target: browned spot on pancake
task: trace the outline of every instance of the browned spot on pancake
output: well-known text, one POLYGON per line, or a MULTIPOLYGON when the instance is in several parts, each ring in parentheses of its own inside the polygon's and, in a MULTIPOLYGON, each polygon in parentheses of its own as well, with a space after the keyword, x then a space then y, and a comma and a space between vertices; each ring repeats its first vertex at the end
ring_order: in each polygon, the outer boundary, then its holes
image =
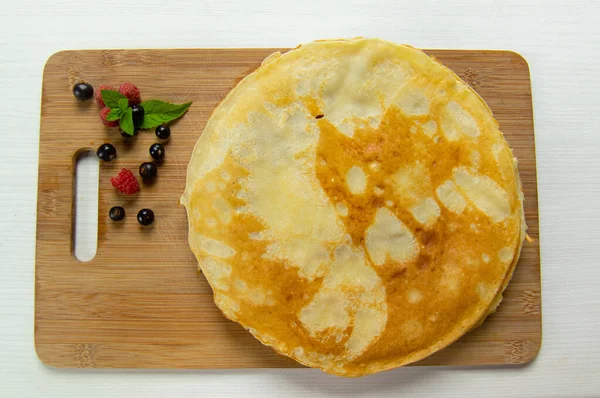
POLYGON ((321 119, 318 116, 320 115, 322 118, 323 114, 323 113, 317 102, 314 98, 310 97, 303 97, 299 98, 301 99, 304 105, 310 114, 317 119, 321 119))
MULTIPOLYGON (((377 359, 407 354, 426 347, 437 336, 441 336, 459 319, 474 308, 480 299, 475 292, 478 281, 491 282, 499 278, 500 269, 481 267, 477 279, 465 278, 469 265, 464 262, 464 257, 473 258, 479 251, 500 249, 504 244, 497 241, 507 227, 513 229, 517 227, 515 221, 507 221, 510 226, 494 224, 486 217, 479 220, 484 234, 478 234, 471 230, 469 220, 478 215, 478 210, 471 209, 459 214, 452 213, 442 206, 438 226, 432 229, 423 226, 416 221, 408 209, 411 199, 396 191, 391 179, 395 172, 418 161, 424 166, 431 180, 431 190, 428 196, 436 198, 435 188, 452 177, 452 169, 469 161, 470 146, 461 141, 455 143, 447 142, 442 138, 443 145, 431 145, 430 138, 422 134, 410 134, 410 126, 423 119, 419 117, 410 118, 393 108, 387 111, 378 129, 369 128, 356 129, 352 138, 342 134, 326 119, 319 119, 320 137, 317 149, 316 171, 321 186, 333 203, 341 203, 348 208, 348 217, 341 218, 355 245, 364 246, 365 232, 372 225, 376 211, 388 200, 395 201, 392 211, 413 233, 420 245, 420 253, 416 260, 407 264, 399 264, 389 260, 381 267, 374 267, 386 286, 388 311, 388 322, 383 335, 367 352, 353 362, 357 364, 377 359), (359 166, 367 175, 367 186, 365 195, 353 195, 349 190, 344 176, 352 166, 359 166), (427 325, 420 335, 402 341, 404 321, 417 321, 427 325), (448 268, 455 268, 461 294, 447 294, 444 279, 448 268), (417 308, 406 301, 408 289, 418 289, 428 300, 417 308), (427 322, 427 315, 435 312, 441 312, 447 315, 435 323, 427 322), (373 194, 375 186, 384 191, 382 195, 373 194), (368 166, 375 162, 380 165, 376 171, 368 166), (452 308, 464 308, 458 312, 452 308), (465 257, 465 252, 474 254, 465 257)), ((482 166, 493 168, 489 163, 482 166)))
MULTIPOLYGON (((231 266, 231 280, 238 278, 243 279, 249 288, 265 286, 272 290, 273 305, 258 305, 245 301, 239 302, 240 309, 236 315, 236 321, 251 327, 270 324, 269 335, 281 341, 288 341, 316 353, 331 353, 332 347, 341 352, 345 340, 335 344, 329 340, 322 342, 314 338, 302 327, 295 327, 291 336, 289 330, 291 324, 301 325, 297 315, 301 310, 315 295, 322 283, 322 277, 310 282, 298 274, 297 269, 282 261, 276 261, 263 257, 270 242, 249 238, 250 234, 259 232, 265 228, 262 222, 247 212, 234 214, 227 228, 212 227, 206 224, 209 218, 218 219, 219 213, 203 198, 221 195, 234 209, 243 206, 247 203, 237 196, 241 188, 239 180, 248 176, 247 170, 233 161, 228 155, 223 164, 196 182, 194 189, 195 194, 190 203, 190 212, 199 211, 205 216, 191 220, 192 228, 207 237, 224 243, 236 251, 234 256, 223 261, 231 266), (227 182, 221 178, 221 171, 226 171, 230 176, 226 189, 218 189, 219 183, 227 182), (214 192, 208 192, 207 187, 211 182, 216 187, 214 192)), ((196 253, 201 259, 206 253, 196 253)))
POLYGON ((422 270, 428 268, 430 264, 430 259, 429 255, 425 254, 420 254, 416 262, 416 265, 419 270, 422 270))

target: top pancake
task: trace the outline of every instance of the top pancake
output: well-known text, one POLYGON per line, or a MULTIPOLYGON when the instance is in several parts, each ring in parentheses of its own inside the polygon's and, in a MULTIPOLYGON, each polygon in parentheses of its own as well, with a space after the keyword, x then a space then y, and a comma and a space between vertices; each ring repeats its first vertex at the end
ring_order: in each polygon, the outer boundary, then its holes
POLYGON ((215 293, 215 302, 227 317, 241 324, 264 343, 302 363, 338 375, 359 376, 406 364, 423 358, 447 346, 481 321, 496 305, 517 261, 524 234, 522 196, 516 163, 492 113, 480 97, 449 70, 417 49, 375 39, 357 39, 313 42, 281 55, 275 52, 258 69, 238 84, 215 110, 193 152, 188 168, 186 189, 181 199, 188 212, 190 245, 215 293))

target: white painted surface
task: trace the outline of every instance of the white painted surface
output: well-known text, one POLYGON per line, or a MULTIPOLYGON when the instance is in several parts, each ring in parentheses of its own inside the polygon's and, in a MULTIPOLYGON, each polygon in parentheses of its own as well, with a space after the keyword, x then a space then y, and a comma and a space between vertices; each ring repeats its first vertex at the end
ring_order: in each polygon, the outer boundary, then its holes
POLYGON ((0 1, 0 127, 2 142, 0 160, 0 396, 90 397, 111 396, 177 397, 220 396, 420 396, 425 397, 478 396, 600 397, 600 127, 600 4, 595 1, 444 1, 422 0, 407 6, 396 0, 375 1, 331 0, 276 1, 256 0, 251 2, 138 0, 93 2, 89 0, 0 1), (509 49, 518 51, 528 60, 532 75, 538 163, 542 256, 544 341, 539 357, 530 366, 501 368, 405 368, 357 380, 340 379, 312 370, 134 371, 54 370, 38 362, 33 347, 33 310, 35 219, 40 92, 43 63, 50 54, 61 49, 161 47, 285 47, 320 38, 361 36, 380 37, 425 48, 509 49))

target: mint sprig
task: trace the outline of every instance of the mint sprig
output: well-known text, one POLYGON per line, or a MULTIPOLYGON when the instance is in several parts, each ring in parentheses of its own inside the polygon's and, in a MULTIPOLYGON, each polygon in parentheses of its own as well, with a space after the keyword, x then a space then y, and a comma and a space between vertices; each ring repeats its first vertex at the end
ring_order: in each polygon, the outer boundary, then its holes
POLYGON ((118 100, 118 108, 125 112, 129 105, 129 102, 127 98, 122 98, 118 100))
POLYGON ((119 119, 119 125, 121 129, 129 135, 132 136, 134 135, 135 129, 132 116, 132 108, 128 107, 125 112, 123 116, 119 119))
POLYGON ((123 99, 127 99, 126 97, 117 91, 113 90, 101 90, 102 99, 105 105, 111 109, 120 107, 119 106, 119 100, 123 99))
POLYGON ((112 108, 108 114, 107 115, 106 119, 109 121, 113 121, 118 120, 126 114, 128 107, 128 100, 125 98, 118 100, 118 107, 116 108, 112 108))
POLYGON ((143 129, 149 129, 154 128, 164 123, 167 123, 182 116, 188 109, 191 106, 192 102, 177 105, 158 100, 148 100, 150 101, 145 101, 140 104, 144 109, 144 118, 140 128, 143 129))
MULTIPOLYGON (((173 104, 159 100, 144 101, 140 104, 144 109, 144 117, 140 129, 151 129, 165 123, 168 123, 182 116, 191 106, 192 102, 181 104, 173 104)), ((112 121, 119 120, 119 127, 129 135, 133 136, 135 131, 132 115, 132 109, 129 105, 128 100, 125 96, 114 90, 101 90, 102 98, 105 104, 110 110, 105 120, 112 121)))
POLYGON ((110 110, 106 117, 106 120, 109 121, 115 121, 120 119, 124 114, 124 112, 119 108, 114 108, 110 110))

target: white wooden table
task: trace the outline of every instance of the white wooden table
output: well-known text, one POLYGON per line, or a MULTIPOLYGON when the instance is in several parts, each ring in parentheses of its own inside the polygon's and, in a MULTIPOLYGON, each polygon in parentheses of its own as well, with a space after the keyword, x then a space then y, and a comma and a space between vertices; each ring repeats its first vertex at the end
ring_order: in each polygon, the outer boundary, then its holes
POLYGON ((305 0, 204 1, 124 0, 59 0, 44 2, 0 1, 0 214, 0 396, 90 397, 111 396, 374 396, 529 396, 600 397, 600 180, 600 4, 595 1, 447 1, 422 0, 406 6, 401 1, 305 0), (379 37, 424 48, 510 49, 520 52, 529 62, 532 77, 539 180, 540 229, 542 254, 543 344, 538 358, 529 366, 498 368, 404 368, 361 379, 339 379, 313 370, 147 371, 56 370, 43 366, 36 357, 33 344, 34 251, 39 117, 42 69, 47 56, 59 50, 87 48, 252 47, 290 47, 319 38, 360 36, 379 37))

